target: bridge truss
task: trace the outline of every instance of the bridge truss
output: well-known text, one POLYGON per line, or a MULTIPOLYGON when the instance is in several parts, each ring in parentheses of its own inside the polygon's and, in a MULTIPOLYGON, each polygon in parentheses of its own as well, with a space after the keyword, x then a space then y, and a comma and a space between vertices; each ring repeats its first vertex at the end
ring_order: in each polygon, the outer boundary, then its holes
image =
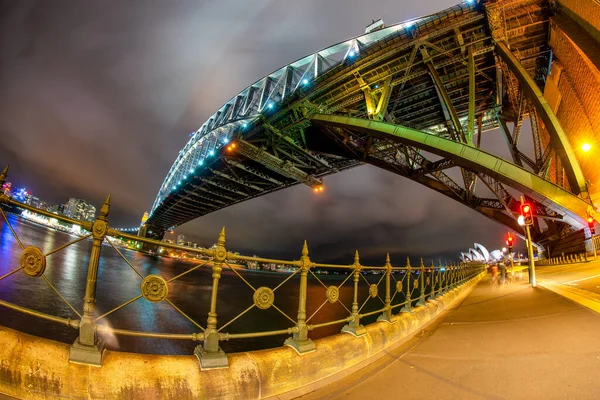
POLYGON ((518 203, 509 187, 522 191, 534 205, 537 216, 548 228, 543 232, 537 223, 533 232, 534 241, 540 244, 585 226, 582 217, 589 202, 583 176, 564 132, 542 93, 552 63, 552 52, 548 44, 548 27, 551 11, 544 0, 499 0, 457 5, 439 13, 399 24, 345 41, 303 58, 276 71, 251 85, 229 101, 203 124, 181 151, 161 187, 147 222, 146 235, 158 237, 166 230, 224 207, 300 183, 319 191, 324 176, 367 163, 406 177, 441 193, 521 233, 516 221, 518 203), (502 131, 512 158, 511 162, 501 160, 479 150, 483 133, 498 128, 502 131), (514 180, 482 164, 482 154, 509 167, 514 180), (534 155, 522 150, 522 126, 530 124, 534 155), (418 137, 419 141, 389 134, 390 126, 418 137), (479 197, 477 187, 484 185, 492 197, 479 197), (449 143, 459 145, 457 154, 446 152, 449 143), (424 144, 428 138, 439 138, 437 147, 424 144), (461 170, 458 179, 451 170, 461 170))

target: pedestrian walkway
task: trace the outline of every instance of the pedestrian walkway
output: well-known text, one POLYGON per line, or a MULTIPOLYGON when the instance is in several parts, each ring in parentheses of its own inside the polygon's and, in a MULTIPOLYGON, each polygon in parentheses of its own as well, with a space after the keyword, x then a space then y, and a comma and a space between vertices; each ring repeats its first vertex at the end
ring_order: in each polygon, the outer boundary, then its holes
POLYGON ((541 287, 533 288, 524 281, 512 284, 503 288, 490 286, 490 277, 482 280, 468 297, 456 308, 447 312, 415 338, 390 352, 378 361, 332 385, 301 397, 302 400, 327 398, 362 399, 595 399, 600 398, 600 380, 597 375, 600 370, 600 315, 582 306, 541 287))

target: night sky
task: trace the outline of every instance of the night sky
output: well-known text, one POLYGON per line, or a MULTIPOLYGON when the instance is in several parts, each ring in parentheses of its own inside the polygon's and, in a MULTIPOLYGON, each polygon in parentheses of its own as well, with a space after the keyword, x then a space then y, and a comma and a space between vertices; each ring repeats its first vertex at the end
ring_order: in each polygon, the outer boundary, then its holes
MULTIPOLYGON (((435 12, 455 4, 458 0, 399 1, 395 0, 321 0, 115 1, 50 1, 0 0, 0 164, 10 164, 9 181, 26 188, 48 203, 63 203, 70 197, 80 197, 98 206, 109 191, 112 195, 111 226, 122 227, 137 226, 144 211, 149 210, 161 184, 178 153, 195 130, 228 99, 259 78, 303 56, 362 33, 371 20, 382 17, 389 24, 435 12)), ((405 256, 456 259, 477 240, 491 250, 502 246, 505 228, 470 209, 406 179, 370 166, 363 166, 325 178, 325 192, 316 196, 309 187, 298 186, 242 203, 190 222, 176 230, 202 245, 211 245, 224 224, 230 250, 266 256, 299 257, 302 241, 307 238, 313 259, 351 263, 354 250, 358 249, 364 262, 383 264, 386 251, 391 253, 393 262, 404 263, 405 256)), ((505 146, 498 132, 487 132, 483 138, 483 149, 496 149, 505 146)))

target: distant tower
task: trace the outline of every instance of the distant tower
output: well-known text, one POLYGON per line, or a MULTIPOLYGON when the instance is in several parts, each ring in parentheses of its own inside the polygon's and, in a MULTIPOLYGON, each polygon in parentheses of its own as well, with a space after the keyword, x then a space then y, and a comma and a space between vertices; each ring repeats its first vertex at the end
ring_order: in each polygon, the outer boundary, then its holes
POLYGON ((141 221, 141 225, 144 225, 146 221, 147 221, 149 217, 149 213, 146 211, 145 211, 142 217, 141 221))

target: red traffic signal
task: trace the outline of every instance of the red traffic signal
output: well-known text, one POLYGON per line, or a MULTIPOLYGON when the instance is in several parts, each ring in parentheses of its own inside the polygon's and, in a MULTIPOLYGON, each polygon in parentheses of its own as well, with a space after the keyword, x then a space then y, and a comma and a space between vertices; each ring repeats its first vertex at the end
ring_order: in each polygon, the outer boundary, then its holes
POLYGON ((506 240, 506 244, 510 252, 511 250, 512 252, 512 248, 514 243, 514 239, 509 233, 506 240))
POLYGON ((596 234, 595 233, 594 225, 595 223, 594 218, 590 215, 589 211, 586 218, 587 223, 592 235, 596 234))
POLYGON ((532 208, 530 204, 526 203, 522 203, 521 206, 521 214, 524 218, 524 221, 525 225, 533 225, 533 219, 532 208))

